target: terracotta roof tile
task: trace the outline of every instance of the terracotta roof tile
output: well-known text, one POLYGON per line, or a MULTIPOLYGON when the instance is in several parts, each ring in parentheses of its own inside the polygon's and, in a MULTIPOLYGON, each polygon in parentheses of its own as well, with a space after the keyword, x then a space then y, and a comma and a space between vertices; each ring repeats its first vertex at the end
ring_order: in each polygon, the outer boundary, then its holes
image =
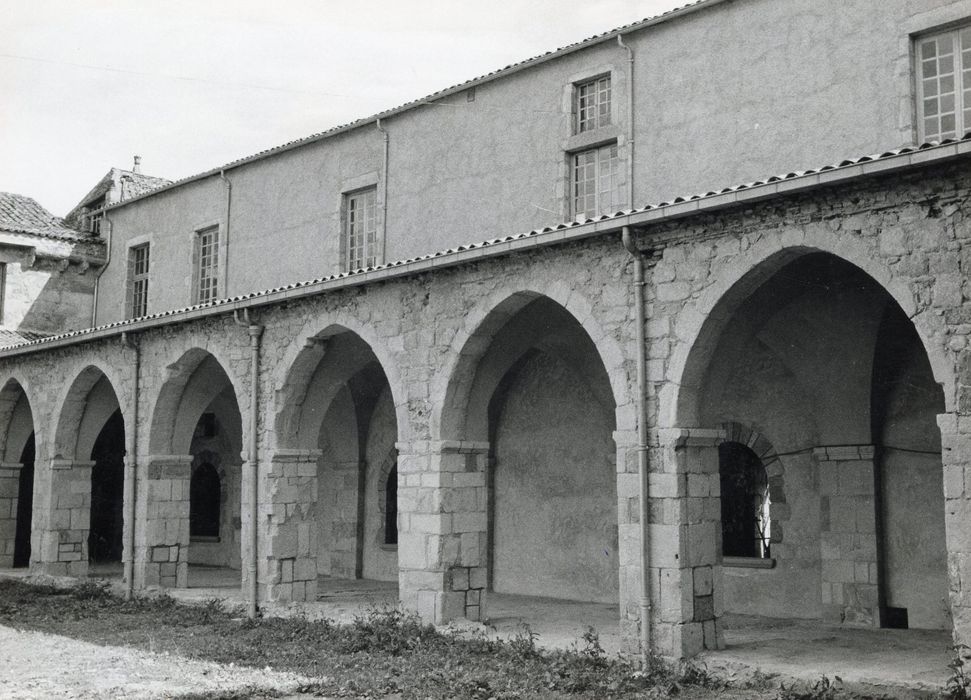
POLYGON ((84 234, 67 226, 63 220, 53 215, 35 200, 29 197, 13 193, 0 192, 0 230, 18 233, 23 233, 53 238, 76 240, 87 238, 84 234))

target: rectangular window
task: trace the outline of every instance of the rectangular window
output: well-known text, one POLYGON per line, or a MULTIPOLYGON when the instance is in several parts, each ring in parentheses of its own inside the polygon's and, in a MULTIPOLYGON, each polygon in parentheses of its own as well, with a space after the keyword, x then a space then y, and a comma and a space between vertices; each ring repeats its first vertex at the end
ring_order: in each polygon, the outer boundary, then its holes
POLYGON ((218 298, 218 279, 219 229, 217 225, 196 232, 195 251, 195 294, 194 303, 201 304, 213 301, 218 298))
POLYGON ((148 243, 140 245, 134 246, 129 249, 129 267, 128 318, 139 318, 147 315, 150 255, 148 243))
POLYGON ((88 228, 89 232, 95 235, 100 235, 101 231, 101 224, 103 216, 103 212, 98 212, 90 215, 88 221, 89 225, 88 228))
POLYGON ((585 83, 578 84, 575 89, 576 134, 607 126, 611 123, 611 84, 609 76, 604 76, 585 83))
POLYGON ((347 271, 353 271, 377 265, 376 187, 355 193, 346 195, 344 228, 345 262, 347 271))
POLYGON ((572 159, 572 205, 574 217, 582 219, 613 213, 627 207, 626 196, 620 170, 620 162, 617 145, 613 144, 573 154, 572 159))
POLYGON ((916 50, 919 127, 920 141, 935 141, 963 136, 967 131, 971 131, 971 26, 917 39, 916 50))

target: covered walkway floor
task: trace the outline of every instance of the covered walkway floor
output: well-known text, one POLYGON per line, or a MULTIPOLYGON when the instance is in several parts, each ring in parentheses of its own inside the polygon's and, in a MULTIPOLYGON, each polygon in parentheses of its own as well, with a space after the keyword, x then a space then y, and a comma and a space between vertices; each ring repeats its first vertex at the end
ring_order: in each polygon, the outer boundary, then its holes
POLYGON ((747 679, 757 670, 787 682, 793 679, 809 683, 817 681, 825 674, 831 681, 838 675, 848 687, 880 693, 902 688, 917 691, 938 691, 945 683, 950 672, 947 666, 952 657, 950 632, 941 630, 864 629, 842 627, 815 620, 779 619, 728 614, 722 618, 726 649, 704 652, 697 661, 723 678, 747 679))

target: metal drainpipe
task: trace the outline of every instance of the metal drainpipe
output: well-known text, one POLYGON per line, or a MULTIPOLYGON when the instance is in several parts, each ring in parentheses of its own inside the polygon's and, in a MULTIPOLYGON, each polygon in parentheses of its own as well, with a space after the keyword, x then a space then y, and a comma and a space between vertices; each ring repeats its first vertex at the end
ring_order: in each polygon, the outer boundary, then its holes
POLYGON ((107 231, 106 246, 107 252, 104 264, 96 274, 93 295, 93 301, 90 326, 93 329, 96 325, 96 319, 99 297, 100 279, 108 267, 111 260, 112 252, 112 239, 113 225, 105 211, 103 214, 103 221, 107 226, 107 231))
POLYGON ((637 445, 639 481, 639 512, 641 543, 640 571, 641 581, 640 617, 641 627, 641 647, 642 659, 646 666, 652 646, 650 619, 651 608, 649 570, 649 510, 648 451, 646 347, 644 292, 644 265, 643 254, 634 241, 629 225, 622 228, 622 243, 633 260, 634 268, 635 340, 637 346, 636 357, 638 399, 636 408, 638 432, 637 445))
POLYGON ((627 51, 628 57, 628 64, 627 115, 628 167, 628 191, 627 206, 633 207, 634 191, 634 69, 634 54, 633 49, 624 43, 622 35, 618 34, 617 39, 618 45, 627 51))
POLYGON ((126 506, 126 516, 129 523, 123 543, 124 557, 125 600, 131 600, 134 595, 134 552, 137 485, 137 465, 138 445, 137 441, 140 361, 140 345, 132 340, 126 331, 121 334, 122 345, 135 352, 134 365, 133 404, 131 417, 132 423, 132 454, 125 462, 124 494, 123 499, 126 506))
POLYGON ((219 177, 224 183, 227 189, 225 223, 225 229, 223 237, 223 248, 224 252, 223 261, 224 266, 222 275, 223 281, 223 292, 225 296, 229 296, 228 277, 229 268, 230 236, 230 220, 232 197, 232 183, 225 175, 225 169, 219 171, 219 177))
POLYGON ((381 259, 377 262, 381 263, 385 260, 386 242, 388 199, 388 177, 389 155, 389 135, 386 129, 382 127, 381 120, 379 117, 376 121, 376 126, 379 132, 383 133, 383 152, 382 181, 382 191, 381 246, 381 259))
POLYGON ((248 452, 251 476, 250 484, 251 510, 250 545, 247 561, 248 584, 247 591, 247 615, 251 620, 257 617, 257 601, 258 587, 257 583, 258 545, 258 486, 259 472, 258 443, 259 373, 260 343, 264 327, 251 321, 248 309, 244 309, 242 321, 238 311, 234 311, 234 321, 237 325, 247 328, 250 339, 251 357, 251 395, 250 418, 250 442, 248 452))

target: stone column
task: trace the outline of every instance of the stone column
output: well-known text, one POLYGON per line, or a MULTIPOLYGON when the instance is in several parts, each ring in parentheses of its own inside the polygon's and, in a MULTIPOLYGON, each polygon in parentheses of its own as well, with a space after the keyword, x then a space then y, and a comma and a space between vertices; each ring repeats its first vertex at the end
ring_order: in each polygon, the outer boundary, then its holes
POLYGON ((813 453, 818 465, 820 497, 821 569, 823 617, 829 621, 852 626, 871 627, 880 625, 878 547, 876 525, 877 501, 873 445, 815 448, 813 453))
POLYGON ((402 606, 417 613, 426 622, 442 623, 457 618, 480 620, 485 616, 487 576, 487 482, 488 442, 418 441, 413 443, 398 443, 399 567, 399 596, 402 606))
POLYGON ((13 566, 16 537, 18 502, 21 472, 23 465, 19 463, 0 463, 0 568, 9 568, 13 566))
POLYGON ((652 605, 652 641, 655 652, 667 657, 682 658, 693 656, 705 649, 716 649, 724 646, 718 620, 723 611, 721 556, 720 482, 717 445, 724 440, 724 431, 692 428, 660 429, 657 444, 650 454, 649 558, 652 605))
POLYGON ((956 644, 971 645, 971 415, 941 414, 938 418, 942 441, 943 482, 945 502, 945 523, 950 607, 953 621, 953 637, 956 644))
POLYGON ((363 545, 360 518, 361 483, 365 468, 364 463, 349 460, 342 462, 327 462, 323 475, 325 483, 320 484, 326 499, 318 504, 319 517, 326 518, 329 525, 329 539, 326 545, 330 560, 326 563, 332 577, 354 579, 361 577, 360 549, 363 545))
POLYGON ((169 587, 187 587, 189 538, 191 455, 151 455, 143 458, 143 463, 137 465, 136 504, 136 524, 134 582, 136 589, 150 586, 169 587))
POLYGON ((264 471, 259 503, 261 527, 260 564, 261 599, 268 602, 315 601, 317 590, 317 462, 321 454, 320 450, 280 450, 275 453, 264 471))
POLYGON ((95 462, 58 459, 51 459, 47 471, 38 475, 35 484, 35 525, 32 533, 31 572, 54 576, 86 577, 88 570, 88 536, 90 527, 91 473, 95 462))

